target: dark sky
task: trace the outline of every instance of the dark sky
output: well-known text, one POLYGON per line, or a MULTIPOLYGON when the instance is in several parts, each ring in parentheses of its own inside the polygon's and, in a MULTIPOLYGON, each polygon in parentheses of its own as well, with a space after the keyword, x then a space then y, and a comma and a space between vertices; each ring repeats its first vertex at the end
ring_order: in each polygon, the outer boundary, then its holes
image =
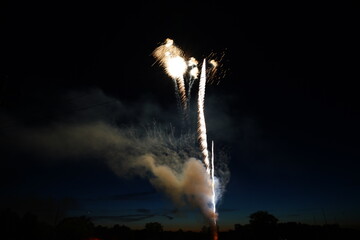
MULTIPOLYGON (((100 224, 120 224, 142 228, 148 221, 158 221, 168 229, 199 229, 205 222, 197 209, 176 206, 162 191, 158 191, 146 178, 138 175, 122 176, 121 164, 114 167, 112 154, 118 140, 116 134, 133 129, 143 134, 148 126, 174 126, 176 139, 181 128, 179 111, 173 81, 155 61, 151 52, 169 37, 184 51, 186 57, 194 57, 200 61, 213 53, 217 56, 223 56, 217 78, 206 87, 205 111, 209 141, 214 140, 217 154, 223 156, 229 171, 229 181, 218 207, 220 229, 232 228, 235 223, 247 224, 250 213, 263 209, 276 216, 281 222, 292 221, 314 224, 338 223, 344 226, 360 226, 359 125, 360 115, 358 85, 358 44, 355 24, 358 7, 352 6, 342 13, 337 7, 303 3, 228 3, 224 1, 183 1, 178 3, 166 1, 152 1, 80 3, 48 2, 5 4, 1 14, 1 67, 0 103, 1 195, 2 207, 9 207, 21 213, 32 210, 48 221, 56 222, 55 211, 70 216, 87 215, 100 224)), ((127 143, 134 150, 153 146, 139 140, 139 148, 136 142, 127 143)), ((124 149, 119 149, 120 162, 127 157, 124 149)), ((192 101, 196 101, 196 86, 195 82, 192 101)))

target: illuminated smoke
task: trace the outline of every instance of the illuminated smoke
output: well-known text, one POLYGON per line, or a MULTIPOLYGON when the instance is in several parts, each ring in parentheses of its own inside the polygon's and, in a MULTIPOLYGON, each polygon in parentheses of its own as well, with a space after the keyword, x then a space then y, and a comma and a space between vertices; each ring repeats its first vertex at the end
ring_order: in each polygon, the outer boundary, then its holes
POLYGON ((214 215, 213 217, 213 221, 211 224, 212 232, 213 236, 213 240, 217 240, 218 238, 218 234, 216 220, 217 222, 216 205, 216 200, 215 183, 214 169, 215 171, 214 164, 214 141, 212 141, 212 145, 211 164, 211 179, 212 197, 212 203, 214 215))
MULTIPOLYGON (((82 161, 84 159, 105 160, 109 167, 118 175, 125 178, 139 176, 149 180, 156 189, 165 193, 177 206, 182 207, 192 206, 198 208, 213 226, 217 217, 216 212, 210 203, 220 199, 228 179, 229 174, 226 164, 226 156, 221 155, 221 150, 216 157, 216 174, 219 178, 213 175, 215 171, 214 162, 215 153, 212 147, 211 175, 208 174, 202 159, 202 154, 197 145, 198 141, 197 131, 175 134, 175 128, 170 125, 161 125, 147 122, 136 126, 127 126, 121 127, 109 123, 108 119, 104 121, 103 116, 111 116, 114 111, 107 111, 95 116, 101 115, 101 119, 83 118, 80 122, 77 117, 76 125, 69 122, 61 123, 54 123, 50 125, 29 129, 20 124, 15 129, 1 129, 0 133, 4 136, 2 144, 9 144, 29 151, 30 155, 34 153, 44 155, 40 158, 47 161, 59 159, 82 161)), ((128 109, 137 109, 136 105, 125 106, 117 100, 101 94, 100 96, 101 102, 112 102, 111 106, 116 108, 120 113, 128 109)), ((142 109, 136 112, 146 112, 150 109, 154 110, 156 106, 146 106, 141 102, 142 109)), ((158 111, 158 115, 166 115, 166 112, 158 111)))
MULTIPOLYGON (((120 176, 124 177, 138 175, 148 179, 157 189, 165 192, 175 203, 181 206, 188 203, 201 209, 204 216, 211 220, 211 225, 214 230, 214 240, 217 236, 216 227, 217 214, 216 209, 216 203, 221 197, 228 179, 228 170, 221 171, 222 164, 217 156, 216 174, 219 178, 215 177, 214 152, 214 145, 212 141, 211 164, 210 166, 204 110, 205 86, 207 82, 206 75, 206 59, 203 60, 199 84, 197 112, 198 116, 198 142, 200 146, 200 151, 196 147, 196 133, 187 135, 174 136, 173 131, 165 133, 163 128, 150 130, 138 129, 140 133, 134 133, 128 128, 121 128, 107 124, 102 121, 87 122, 78 125, 62 124, 36 129, 32 131, 25 129, 18 128, 19 134, 13 139, 5 138, 7 143, 10 139, 21 147, 27 146, 29 150, 34 151, 57 158, 79 159, 83 157, 105 159, 110 168, 120 176)), ((172 39, 167 39, 164 44, 154 50, 153 55, 171 78, 174 80, 176 92, 181 98, 183 110, 187 110, 190 97, 190 90, 199 74, 198 63, 194 57, 185 62, 183 51, 176 47, 172 39)), ((211 66, 210 73, 217 69, 216 62, 210 61, 211 66)), ((10 136, 14 135, 13 131, 10 136)))
POLYGON ((183 165, 180 171, 176 171, 167 164, 159 164, 153 155, 147 154, 135 160, 133 167, 142 167, 154 175, 150 177, 150 181, 157 189, 166 193, 176 205, 183 206, 187 203, 200 208, 208 219, 214 219, 214 213, 208 210, 208 202, 212 200, 208 197, 212 195, 212 187, 208 184, 210 180, 202 162, 194 158, 188 159, 183 165))
POLYGON ((19 145, 19 147, 27 146, 28 151, 43 154, 46 159, 53 158, 67 159, 71 161, 85 157, 105 160, 108 165, 117 175, 125 178, 139 176, 149 180, 152 185, 158 190, 165 193, 178 207, 185 207, 189 205, 200 209, 209 220, 214 217, 213 211, 209 211, 208 204, 211 200, 212 192, 209 177, 202 161, 191 156, 197 156, 197 150, 192 142, 196 142, 196 136, 190 135, 173 136, 172 129, 167 129, 163 127, 143 128, 119 128, 103 122, 92 122, 78 124, 63 124, 33 129, 22 129, 20 134, 15 137, 13 132, 7 136, 7 140, 19 145))

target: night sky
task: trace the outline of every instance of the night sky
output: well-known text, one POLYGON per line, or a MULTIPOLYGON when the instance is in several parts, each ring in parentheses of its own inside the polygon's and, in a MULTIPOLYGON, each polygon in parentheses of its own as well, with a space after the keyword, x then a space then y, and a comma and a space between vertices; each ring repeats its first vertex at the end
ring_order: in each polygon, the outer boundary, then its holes
MULTIPOLYGON (((345 14, 333 6, 300 3, 228 3, 224 1, 185 1, 179 2, 151 1, 79 3, 59 1, 31 2, 5 5, 1 13, 0 120, 0 146, 1 152, 0 185, 1 207, 14 209, 21 214, 31 210, 46 222, 55 223, 65 216, 88 216, 97 224, 108 225, 123 224, 133 228, 143 228, 145 223, 156 221, 162 223, 165 230, 182 229, 199 230, 207 224, 199 210, 188 206, 178 207, 164 193, 153 186, 147 178, 136 174, 120 176, 121 169, 114 170, 112 153, 116 147, 116 133, 131 129, 142 132, 155 126, 172 126, 176 136, 182 127, 173 81, 151 55, 153 50, 170 37, 184 52, 187 57, 195 57, 199 62, 211 55, 223 58, 218 73, 206 87, 205 108, 208 141, 214 140, 216 153, 227 167, 229 180, 218 206, 220 230, 232 229, 235 223, 248 224, 248 215, 259 210, 265 210, 277 217, 281 223, 290 221, 312 224, 338 224, 345 226, 360 227, 359 123, 360 117, 358 80, 358 40, 355 36, 355 12, 360 9, 354 7, 345 14)), ((128 153, 119 149, 117 162, 125 159, 128 153)), ((192 90, 192 101, 196 101, 197 81, 192 90)))

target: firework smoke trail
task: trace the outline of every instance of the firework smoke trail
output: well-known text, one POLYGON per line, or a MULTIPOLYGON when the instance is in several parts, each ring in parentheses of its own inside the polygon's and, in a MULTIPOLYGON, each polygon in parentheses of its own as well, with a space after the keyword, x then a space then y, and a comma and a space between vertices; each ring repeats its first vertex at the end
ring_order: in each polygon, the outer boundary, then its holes
POLYGON ((211 168, 210 166, 208 152, 207 140, 206 125, 204 113, 204 100, 205 96, 206 74, 206 61, 204 58, 201 71, 199 86, 198 99, 198 125, 199 139, 202 152, 203 156, 204 163, 206 167, 206 171, 209 176, 212 192, 211 201, 213 209, 213 213, 212 218, 213 221, 211 225, 213 237, 214 240, 218 239, 217 227, 216 222, 217 219, 216 208, 215 181, 214 170, 214 145, 212 141, 212 143, 211 168))
POLYGON ((205 92, 206 76, 205 65, 206 63, 205 58, 203 61, 199 85, 198 100, 198 126, 199 140, 203 158, 207 173, 210 175, 210 168, 208 148, 207 143, 207 139, 206 126, 204 112, 204 102, 205 92))
POLYGON ((214 141, 212 141, 212 145, 211 162, 211 179, 212 195, 213 211, 215 214, 216 212, 216 201, 215 184, 214 167, 214 141))
POLYGON ((180 97, 182 105, 183 111, 186 113, 188 105, 186 93, 185 88, 184 79, 182 76, 176 79, 176 80, 180 94, 180 97))

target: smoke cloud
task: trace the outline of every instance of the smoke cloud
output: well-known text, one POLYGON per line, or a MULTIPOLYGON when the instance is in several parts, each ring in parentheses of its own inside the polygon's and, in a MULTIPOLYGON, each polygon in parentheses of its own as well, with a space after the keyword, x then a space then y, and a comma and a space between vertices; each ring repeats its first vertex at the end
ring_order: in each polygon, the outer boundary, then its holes
MULTIPOLYGON (((17 123, 15 128, 3 129, 1 134, 5 135, 6 142, 2 142, 3 146, 11 146, 36 156, 43 156, 43 159, 57 161, 90 160, 103 161, 119 176, 126 179, 136 176, 140 176, 149 181, 157 190, 162 192, 171 199, 174 204, 179 207, 188 206, 199 208, 207 219, 212 219, 214 214, 210 205, 212 192, 209 176, 203 163, 202 164, 196 133, 177 133, 175 128, 170 124, 151 123, 133 126, 132 125, 120 126, 113 121, 109 122, 95 118, 91 120, 85 118, 83 112, 81 117, 76 121, 57 122, 44 126, 27 127, 17 123)), ((229 178, 229 172, 226 165, 226 159, 216 159, 217 181, 216 187, 218 199, 220 199, 229 178)), ((124 106, 118 103, 113 103, 117 106, 124 106)))

